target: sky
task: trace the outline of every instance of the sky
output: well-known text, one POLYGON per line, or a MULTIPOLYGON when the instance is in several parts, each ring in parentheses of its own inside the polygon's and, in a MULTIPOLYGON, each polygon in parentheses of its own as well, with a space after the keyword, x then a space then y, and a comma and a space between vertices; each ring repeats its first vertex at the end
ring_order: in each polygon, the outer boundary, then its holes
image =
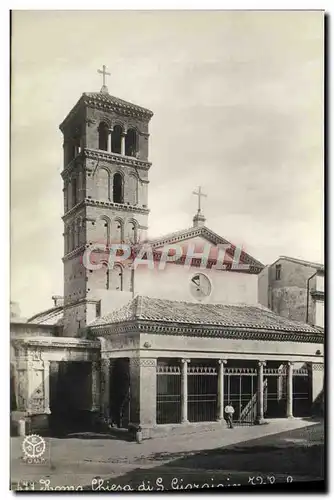
POLYGON ((324 261, 324 95, 323 12, 312 11, 14 11, 12 19, 11 142, 11 300, 19 303, 22 316, 28 317, 53 305, 51 295, 63 293, 63 200, 61 172, 63 168, 62 135, 58 127, 83 92, 99 91, 103 82, 97 71, 104 63, 111 74, 107 82, 109 93, 148 108, 155 112, 150 124, 149 160, 153 163, 149 173, 149 235, 154 237, 191 226, 198 200, 191 192, 200 185, 208 196, 201 202, 207 226, 263 263, 270 264, 283 255, 319 262, 324 261))

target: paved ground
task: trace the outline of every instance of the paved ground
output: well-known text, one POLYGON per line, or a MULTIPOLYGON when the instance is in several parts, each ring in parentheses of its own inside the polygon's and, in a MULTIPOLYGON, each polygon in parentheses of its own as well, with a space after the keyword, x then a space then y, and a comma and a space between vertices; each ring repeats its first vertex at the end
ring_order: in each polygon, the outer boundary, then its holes
POLYGON ((140 444, 124 441, 107 436, 90 435, 79 438, 55 439, 46 439, 47 445, 44 464, 28 464, 22 460, 22 438, 12 438, 11 477, 13 489, 24 488, 27 483, 29 488, 49 490, 65 486, 74 488, 87 487, 100 491, 107 490, 143 490, 148 487, 157 490, 167 489, 204 488, 220 485, 224 487, 242 484, 268 484, 316 480, 323 479, 324 463, 324 433, 323 424, 305 420, 275 420, 266 425, 250 427, 237 427, 231 430, 224 428, 222 432, 203 432, 195 435, 160 438, 145 441, 140 444))

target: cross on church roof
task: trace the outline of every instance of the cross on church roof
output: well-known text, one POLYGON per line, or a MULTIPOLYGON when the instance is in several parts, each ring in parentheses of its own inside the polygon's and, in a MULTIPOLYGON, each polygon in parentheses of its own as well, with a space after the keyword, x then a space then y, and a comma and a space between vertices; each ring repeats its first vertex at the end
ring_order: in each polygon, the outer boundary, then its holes
POLYGON ((198 196, 198 213, 202 212, 201 211, 201 197, 207 197, 207 195, 203 193, 202 194, 201 187, 200 185, 198 188, 198 191, 193 191, 192 195, 193 194, 197 196, 198 196))
POLYGON ((97 72, 103 75, 103 85, 101 89, 101 92, 108 93, 108 89, 105 83, 105 79, 106 75, 111 76, 111 74, 110 73, 106 71, 106 67, 107 66, 103 65, 102 70, 98 69, 97 72))

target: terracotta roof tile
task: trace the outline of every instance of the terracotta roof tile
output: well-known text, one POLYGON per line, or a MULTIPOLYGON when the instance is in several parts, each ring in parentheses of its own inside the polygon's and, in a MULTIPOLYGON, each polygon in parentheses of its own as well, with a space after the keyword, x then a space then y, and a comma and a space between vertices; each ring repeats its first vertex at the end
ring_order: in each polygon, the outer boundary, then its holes
POLYGON ((209 304, 186 302, 181 302, 163 299, 154 298, 143 296, 137 296, 129 303, 120 309, 100 318, 98 318, 88 325, 94 327, 138 320, 146 320, 155 322, 187 324, 242 329, 273 330, 283 332, 295 332, 318 333, 318 330, 306 324, 290 320, 274 313, 268 309, 261 306, 241 305, 209 304))
POLYGON ((40 324, 53 325, 62 325, 63 323, 63 306, 57 306, 49 309, 45 311, 43 311, 35 315, 28 319, 28 323, 40 324))
POLYGON ((95 103, 102 105, 110 105, 119 109, 123 109, 129 111, 137 112, 148 117, 153 117, 153 112, 148 109, 132 103, 111 95, 109 93, 99 92, 86 92, 82 94, 85 101, 89 100, 95 103))

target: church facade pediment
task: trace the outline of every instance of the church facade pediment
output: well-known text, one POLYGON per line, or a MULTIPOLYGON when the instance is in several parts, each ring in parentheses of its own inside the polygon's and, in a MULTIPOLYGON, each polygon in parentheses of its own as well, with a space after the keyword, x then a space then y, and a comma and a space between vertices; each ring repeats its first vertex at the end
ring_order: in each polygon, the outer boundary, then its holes
POLYGON ((206 256, 208 260, 208 267, 220 265, 229 270, 258 273, 264 268, 263 264, 242 249, 234 245, 205 226, 194 227, 169 234, 155 239, 149 240, 148 244, 150 245, 154 252, 158 253, 162 252, 168 247, 172 247, 168 255, 174 255, 180 248, 182 251, 182 257, 175 263, 182 263, 188 255, 194 254, 192 261, 194 268, 199 264, 202 256, 206 256))

